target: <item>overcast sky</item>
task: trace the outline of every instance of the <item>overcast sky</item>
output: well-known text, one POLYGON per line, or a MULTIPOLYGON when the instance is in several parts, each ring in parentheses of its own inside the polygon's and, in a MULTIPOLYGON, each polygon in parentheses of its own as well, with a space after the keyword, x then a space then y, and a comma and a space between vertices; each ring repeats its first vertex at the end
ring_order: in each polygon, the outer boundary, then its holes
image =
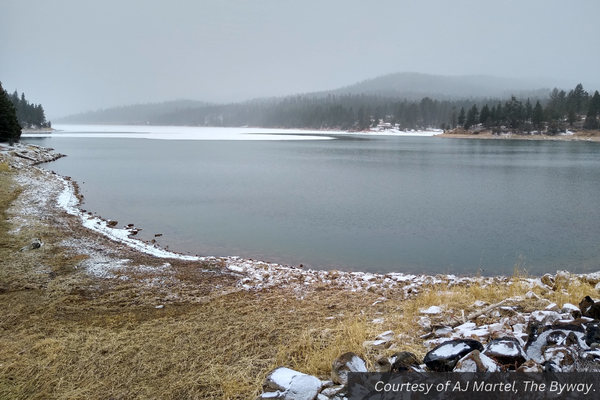
POLYGON ((209 101, 237 101, 255 97, 332 89, 392 72, 419 72, 446 75, 486 74, 504 77, 546 77, 569 82, 600 82, 600 0, 594 0, 428 0, 300 0, 213 0, 0 0, 0 80, 6 90, 24 92, 29 100, 44 105, 48 119, 101 107, 184 98, 209 101))

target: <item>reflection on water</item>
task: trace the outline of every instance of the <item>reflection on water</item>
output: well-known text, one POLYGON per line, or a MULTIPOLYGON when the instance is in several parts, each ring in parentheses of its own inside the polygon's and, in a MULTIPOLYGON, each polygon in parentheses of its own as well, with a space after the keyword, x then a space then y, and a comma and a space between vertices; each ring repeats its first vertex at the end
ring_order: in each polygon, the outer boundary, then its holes
POLYGON ((178 251, 209 255, 231 255, 322 268, 338 268, 358 270, 474 274, 480 269, 484 275, 511 274, 515 264, 535 275, 563 268, 580 272, 598 269, 600 261, 600 146, 596 143, 567 142, 466 140, 410 137, 370 137, 365 140, 287 141, 158 141, 131 139, 67 138, 25 139, 37 144, 52 147, 69 156, 45 166, 80 182, 87 203, 82 207, 124 224, 133 223, 143 228, 146 239, 162 232, 160 243, 178 251))

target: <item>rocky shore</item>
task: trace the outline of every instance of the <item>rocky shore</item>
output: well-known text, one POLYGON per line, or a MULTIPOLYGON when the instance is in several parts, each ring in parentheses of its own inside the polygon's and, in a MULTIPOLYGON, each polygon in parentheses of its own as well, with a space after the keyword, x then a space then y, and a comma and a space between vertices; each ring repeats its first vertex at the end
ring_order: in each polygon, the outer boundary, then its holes
MULTIPOLYGON (((587 296, 576 306, 569 303, 559 305, 542 301, 534 292, 528 292, 523 298, 509 298, 492 305, 479 301, 472 305, 479 311, 461 319, 448 313, 443 304, 420 310, 421 316, 416 322, 424 329, 421 338, 429 350, 422 359, 410 351, 402 350, 403 336, 389 330, 362 344, 375 356, 370 360, 364 360, 353 352, 344 353, 333 361, 330 378, 322 380, 285 367, 277 367, 268 374, 263 384, 263 393, 257 399, 271 399, 342 400, 347 398, 349 372, 401 373, 452 372, 475 373, 510 372, 540 373, 545 372, 600 372, 600 303, 587 296), (522 303, 528 299, 538 301, 539 309, 525 313, 526 306, 522 303)), ((563 271, 555 275, 546 274, 543 279, 548 290, 552 290, 570 280, 579 278, 563 271)), ((596 282, 598 278, 597 274, 589 278, 596 282)))

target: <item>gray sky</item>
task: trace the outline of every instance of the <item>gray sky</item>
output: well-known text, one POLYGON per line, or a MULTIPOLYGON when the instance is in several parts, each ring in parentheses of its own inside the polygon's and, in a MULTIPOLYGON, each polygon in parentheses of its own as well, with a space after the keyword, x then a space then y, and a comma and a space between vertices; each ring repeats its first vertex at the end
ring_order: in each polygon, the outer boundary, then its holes
POLYGON ((103 107, 186 98, 209 101, 237 101, 255 97, 332 89, 392 72, 417 72, 447 75, 486 74, 507 77, 546 77, 570 83, 600 82, 600 22, 600 1, 596 0, 414 0, 304 0, 298 1, 276 0, 101 0, 0 0, 0 80, 6 90, 24 92, 29 100, 43 105, 49 119, 72 113, 103 107))

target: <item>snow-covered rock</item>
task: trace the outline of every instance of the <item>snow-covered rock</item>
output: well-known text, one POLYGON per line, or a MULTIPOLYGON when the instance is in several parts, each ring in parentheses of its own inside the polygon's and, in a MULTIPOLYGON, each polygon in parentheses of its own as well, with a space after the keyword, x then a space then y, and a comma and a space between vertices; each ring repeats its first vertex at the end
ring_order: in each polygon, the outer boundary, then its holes
POLYGON ((365 361, 355 354, 351 352, 347 352, 335 359, 332 366, 331 379, 334 383, 344 385, 348 384, 348 372, 367 372, 366 364, 365 361))
POLYGON ((283 367, 278 367, 271 371, 267 376, 263 385, 263 394, 260 398, 264 399, 273 398, 289 400, 314 400, 317 396, 322 386, 322 381, 313 376, 305 374, 283 367))
POLYGON ((427 353, 424 359, 424 362, 430 370, 442 372, 445 371, 452 371, 459 359, 474 350, 483 350, 482 344, 478 341, 471 339, 455 339, 443 343, 427 353))

